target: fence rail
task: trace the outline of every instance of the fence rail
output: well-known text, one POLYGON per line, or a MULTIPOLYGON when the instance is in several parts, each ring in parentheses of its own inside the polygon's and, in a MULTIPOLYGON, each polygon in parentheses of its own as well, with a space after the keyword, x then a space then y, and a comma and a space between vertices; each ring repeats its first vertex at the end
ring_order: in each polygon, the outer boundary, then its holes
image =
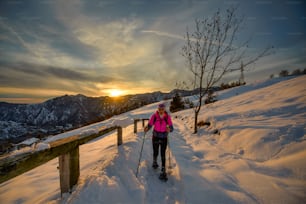
POLYGON ((113 131, 117 129, 117 144, 118 146, 122 144, 122 127, 118 126, 113 126, 115 127, 103 128, 97 133, 86 136, 75 135, 70 137, 59 140, 49 143, 50 148, 39 151, 25 153, 18 155, 12 156, 8 155, 0 158, 0 184, 37 167, 59 156, 59 161, 60 183, 61 193, 70 192, 72 188, 77 182, 80 174, 79 161, 79 146, 88 142, 96 138, 113 131))
POLYGON ((146 118, 144 119, 134 119, 134 133, 137 133, 137 125, 139 121, 142 121, 142 127, 146 126, 145 125, 145 121, 149 121, 150 120, 146 118))

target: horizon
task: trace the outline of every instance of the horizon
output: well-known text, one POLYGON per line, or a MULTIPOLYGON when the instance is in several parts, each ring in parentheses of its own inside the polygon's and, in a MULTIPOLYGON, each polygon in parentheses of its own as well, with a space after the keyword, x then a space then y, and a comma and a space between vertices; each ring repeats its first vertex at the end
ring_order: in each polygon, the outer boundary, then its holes
MULTIPOLYGON (((192 90, 188 89, 185 89, 175 88, 170 91, 162 92, 164 91, 157 91, 138 93, 134 94, 132 93, 128 94, 116 95, 106 95, 94 96, 90 96, 83 94, 78 93, 74 94, 67 94, 55 96, 51 98, 48 98, 44 100, 40 99, 39 98, 37 102, 33 101, 35 102, 32 101, 34 99, 29 99, 31 102, 27 103, 21 103, 17 101, 13 100, 12 102, 8 101, 0 101, 0 103, 7 103, 20 105, 27 104, 37 104, 44 103, 50 100, 54 100, 52 99, 68 96, 76 96, 81 95, 90 98, 94 98, 107 97, 116 99, 117 98, 124 97, 132 95, 151 94, 158 92, 160 92, 163 94, 167 94, 172 92, 175 90, 188 91, 192 91, 197 89, 197 88, 192 90)), ((274 79, 288 77, 297 77, 305 75, 301 73, 300 75, 295 75, 281 76, 270 78, 260 80, 249 83, 243 84, 245 85, 249 85, 257 83, 261 83, 265 81, 268 81, 274 79)), ((213 87, 222 87, 219 85, 217 85, 213 87)), ((23 101, 27 101, 28 99, 23 99, 21 100, 23 101)), ((232 82, 228 82, 229 85, 232 82)), ((233 88, 238 87, 236 86, 234 87, 230 87, 233 88)), ((234 82, 236 81, 231 81, 234 82)))
MULTIPOLYGON (((117 95, 115 96, 109 95, 91 96, 86 95, 78 93, 76 94, 67 94, 51 97, 53 98, 48 98, 42 101, 26 103, 20 103, 17 101, 7 102, 9 101, 0 101, 0 103, 2 102, 6 103, 17 104, 36 104, 43 103, 50 100, 57 98, 68 96, 76 96, 80 95, 91 98, 97 98, 104 97, 117 98, 124 97, 132 95, 145 94, 150 94, 158 92, 160 92, 164 94, 170 93, 175 90, 177 89, 178 90, 187 91, 191 91, 193 90, 182 89, 178 89, 176 88, 172 90, 167 92, 158 91, 148 92, 139 93, 133 94, 134 93, 128 94, 117 95)), ((23 99, 21 100, 26 100, 24 99, 23 99)))
MULTIPOLYGON (((281 70, 287 70, 291 72, 296 69, 302 70, 306 68, 306 17, 304 10, 306 2, 285 0, 277 1, 225 1, 219 0, 187 1, 129 1, 100 1, 96 0, 88 2, 80 0, 58 1, 11 1, 5 0, 0 2, 0 52, 0 101, 12 103, 40 103, 55 97, 80 94, 90 97, 108 96, 113 97, 134 94, 150 93, 155 91, 168 92, 176 88, 175 83, 187 80, 189 73, 185 66, 184 59, 180 54, 184 39, 186 27, 193 28, 193 19, 207 17, 219 9, 223 11, 232 6, 239 6, 238 16, 244 16, 245 25, 239 34, 238 43, 252 37, 249 47, 251 57, 268 46, 274 46, 273 54, 264 57, 249 68, 244 74, 247 83, 268 79, 271 74, 278 75, 281 70)), ((240 75, 239 71, 228 74, 220 83, 224 82, 237 81, 240 75)))

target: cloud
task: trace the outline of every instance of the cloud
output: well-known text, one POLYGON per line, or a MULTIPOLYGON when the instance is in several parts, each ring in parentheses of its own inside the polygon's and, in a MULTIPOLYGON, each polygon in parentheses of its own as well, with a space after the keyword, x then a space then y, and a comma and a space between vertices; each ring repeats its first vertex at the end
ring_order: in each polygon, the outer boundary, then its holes
POLYGON ((14 63, 15 64, 2 62, 0 64, 0 70, 2 71, 0 75, 1 76, 3 77, 3 74, 10 72, 15 72, 16 76, 17 75, 21 73, 34 76, 36 77, 40 77, 48 79, 49 78, 55 78, 74 81, 89 82, 109 82, 115 80, 114 78, 107 76, 102 75, 97 73, 93 70, 87 70, 87 72, 86 73, 78 70, 72 70, 68 68, 49 66, 51 65, 44 65, 25 63, 26 62, 14 63))
POLYGON ((0 31, 6 33, 4 37, 0 36, 1 42, 2 40, 1 50, 5 50, 5 58, 2 59, 14 61, 22 61, 40 64, 50 64, 58 66, 74 66, 86 64, 88 65, 97 59, 98 53, 94 46, 90 46, 83 43, 68 29, 51 20, 52 18, 44 22, 44 18, 42 15, 39 22, 29 22, 23 19, 27 16, 25 15, 19 21, 11 20, 4 20, 0 19, 0 31))
POLYGON ((144 69, 155 59, 160 59, 159 54, 159 41, 154 42, 151 38, 142 35, 139 31, 143 25, 143 21, 135 18, 125 18, 104 22, 96 18, 92 18, 85 15, 82 9, 82 4, 62 5, 66 3, 61 2, 51 5, 56 7, 56 17, 60 24, 61 30, 56 26, 47 24, 45 25, 38 23, 28 28, 15 24, 16 30, 14 27, 14 23, 10 22, 10 26, 4 24, 5 28, 10 34, 10 40, 15 42, 25 49, 25 51, 7 50, 4 54, 5 57, 0 60, 0 87, 4 88, 13 91, 20 89, 18 93, 21 97, 25 97, 22 94, 26 88, 38 93, 37 87, 43 90, 51 90, 55 93, 61 93, 65 92, 74 93, 82 93, 88 95, 95 95, 106 94, 105 90, 119 86, 118 88, 130 90, 130 92, 142 92, 153 89, 147 86, 151 80, 150 73, 155 71, 152 69, 144 69), (148 79, 144 77, 143 72, 147 75, 148 79), (139 79, 136 87, 135 84, 137 79, 139 79), (31 42, 27 41, 31 38, 31 42))
POLYGON ((79 25, 81 26, 76 33, 77 38, 83 43, 91 46, 95 46, 100 52, 100 63, 110 68, 118 68, 127 66, 136 63, 140 60, 151 57, 157 49, 155 44, 150 39, 137 35, 138 29, 142 26, 143 22, 137 19, 122 19, 117 21, 113 21, 101 24, 95 24, 95 23, 84 25, 79 25))
POLYGON ((76 69, 72 70, 67 68, 63 68, 51 66, 33 64, 25 63, 17 63, 13 64, 5 65, 5 63, 0 63, 0 93, 10 90, 14 93, 21 95, 27 91, 32 95, 36 95, 41 93, 41 89, 49 95, 56 96, 55 93, 60 93, 60 95, 67 94, 77 94, 79 93, 91 96, 97 96, 101 94, 101 91, 97 84, 111 84, 121 79, 103 75, 96 70, 88 70, 84 71, 76 69), (23 91, 16 92, 21 89, 23 91))
MULTIPOLYGON (((57 26, 49 25, 37 24, 37 27, 23 30, 25 34, 35 40, 30 44, 23 39, 24 44, 29 45, 29 50, 34 51, 36 55, 20 52, 5 53, 8 58, 15 59, 20 65, 13 64, 14 69, 8 73, 18 72, 18 76, 22 74, 31 75, 27 78, 34 78, 34 75, 71 81, 78 81, 103 82, 104 84, 111 81, 115 84, 121 80, 125 80, 129 83, 136 80, 145 86, 149 84, 155 87, 165 87, 169 86, 169 78, 165 75, 175 77, 174 70, 176 65, 170 64, 176 60, 169 59, 174 56, 170 54, 171 50, 167 50, 169 39, 163 37, 167 35, 171 36, 173 40, 177 40, 177 36, 160 31, 155 33, 155 36, 149 35, 143 35, 142 29, 147 33, 154 31, 145 28, 150 26, 145 24, 142 19, 135 17, 116 18, 105 21, 103 19, 87 15, 84 5, 81 1, 77 1, 71 4, 71 1, 59 1, 51 5, 55 8, 55 16, 61 28, 62 34, 57 26), (87 76, 85 70, 104 73, 104 76, 98 77, 87 76), (88 53, 93 58, 81 58, 82 53, 88 53), (83 67, 84 72, 74 71, 83 67), (78 49, 80 54, 74 54, 78 49), (55 46, 58 44, 62 44, 62 46, 55 46), (111 80, 105 77, 108 76, 111 80)), ((29 86, 34 82, 24 79, 23 81, 29 86)), ((7 79, 10 77, 6 74, 7 79)))
MULTIPOLYGON (((0 49, 1 53, 0 64, 0 94, 5 90, 15 91, 22 97, 27 98, 32 92, 41 94, 37 87, 46 92, 50 92, 54 94, 77 93, 94 96, 107 94, 108 89, 124 89, 136 93, 159 90, 168 91, 174 88, 175 82, 185 80, 189 73, 185 66, 184 58, 179 54, 183 43, 187 25, 193 26, 195 17, 201 18, 209 16, 219 7, 229 7, 222 1, 184 1, 179 4, 160 2, 137 2, 114 1, 102 2, 98 0, 89 1, 77 0, 58 0, 40 4, 27 4, 21 15, 17 14, 17 6, 12 5, 7 11, 1 13, 0 22, 0 49), (24 91, 28 95, 21 95, 24 91), (8 18, 7 13, 11 13, 8 18)), ((283 40, 282 35, 276 36, 255 36, 254 52, 268 41, 274 42, 274 38, 280 39, 288 47, 292 47, 292 42, 299 42, 298 49, 293 48, 282 52, 278 57, 264 59, 256 64, 258 72, 283 66, 305 65, 305 61, 289 60, 301 58, 301 53, 305 53, 305 42, 298 40, 304 36, 285 35, 287 40, 283 40)), ((264 30, 273 33, 272 27, 267 21, 263 27, 260 13, 256 13, 254 9, 243 5, 246 4, 252 7, 254 3, 242 3, 242 8, 255 19, 248 22, 249 32, 264 30)), ((285 29, 289 26, 284 25, 285 33, 292 32, 306 33, 298 29, 285 29)))
POLYGON ((149 33, 154 34, 160 36, 168 37, 177 39, 182 40, 186 41, 185 40, 185 38, 183 36, 175 34, 173 34, 165 32, 153 30, 144 30, 141 32, 145 33, 149 33))
POLYGON ((115 18, 107 21, 100 18, 96 18, 85 14, 86 10, 82 4, 69 4, 69 2, 65 2, 59 1, 55 8, 58 19, 64 26, 70 30, 74 37, 78 39, 83 44, 97 49, 98 53, 98 57, 97 61, 108 68, 120 68, 139 62, 137 61, 145 60, 155 55, 159 48, 158 49, 159 41, 155 42, 149 37, 141 35, 141 31, 145 25, 142 19, 135 17, 131 17, 115 18))
POLYGON ((64 79, 88 82, 106 82, 113 81, 114 79, 110 77, 104 76, 103 75, 97 76, 94 75, 96 73, 91 73, 92 75, 91 75, 77 71, 66 69, 54 67, 47 67, 46 72, 55 76, 56 77, 64 79))
POLYGON ((32 51, 31 45, 30 45, 25 41, 23 39, 13 28, 5 23, 0 19, 0 25, 2 29, 5 29, 9 31, 17 40, 21 45, 24 48, 32 54, 37 57, 38 56, 36 52, 33 49, 32 51))

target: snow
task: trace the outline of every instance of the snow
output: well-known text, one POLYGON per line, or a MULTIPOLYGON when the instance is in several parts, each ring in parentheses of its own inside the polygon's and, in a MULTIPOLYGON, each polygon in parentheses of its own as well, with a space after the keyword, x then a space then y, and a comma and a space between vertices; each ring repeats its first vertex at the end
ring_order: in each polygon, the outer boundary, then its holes
POLYGON ((39 139, 37 138, 30 138, 26 140, 23 141, 23 142, 16 144, 19 145, 27 145, 28 146, 33 144, 39 141, 39 139))
POLYGON ((101 128, 116 125, 121 125, 125 127, 123 131, 123 146, 116 147, 116 132, 104 135, 87 144, 80 146, 80 162, 81 174, 78 184, 71 194, 64 194, 61 199, 59 190, 58 165, 57 158, 45 164, 0 185, 0 203, 153 203, 306 203, 306 88, 304 84, 306 76, 295 78, 274 79, 218 92, 218 102, 204 106, 200 112, 199 121, 210 122, 210 124, 199 128, 198 134, 192 134, 193 118, 193 109, 182 111, 172 114, 175 130, 170 134, 169 141, 170 150, 167 154, 168 167, 170 152, 172 169, 168 168, 169 178, 168 182, 163 182, 158 179, 158 173, 151 168, 152 158, 151 135, 150 131, 145 137, 143 153, 140 165, 138 179, 135 175, 142 143, 144 136, 141 125, 137 126, 139 133, 133 134, 133 119, 148 118, 156 109, 158 103, 148 105, 133 111, 113 117, 105 121, 55 136, 41 143, 46 144, 51 141, 73 135, 86 135, 97 131, 101 128))
POLYGON ((45 142, 41 142, 39 143, 35 146, 35 150, 37 151, 41 151, 47 149, 51 148, 50 147, 50 144, 44 143, 45 142))
POLYGON ((120 126, 124 128, 132 124, 133 124, 134 121, 133 118, 125 117, 124 118, 120 118, 112 121, 114 122, 110 123, 114 126, 120 126))
POLYGON ((16 135, 16 131, 17 132, 21 133, 18 136, 22 135, 27 133, 27 131, 25 127, 22 124, 14 122, 15 121, 0 121, 0 139, 9 139, 12 135, 16 135))

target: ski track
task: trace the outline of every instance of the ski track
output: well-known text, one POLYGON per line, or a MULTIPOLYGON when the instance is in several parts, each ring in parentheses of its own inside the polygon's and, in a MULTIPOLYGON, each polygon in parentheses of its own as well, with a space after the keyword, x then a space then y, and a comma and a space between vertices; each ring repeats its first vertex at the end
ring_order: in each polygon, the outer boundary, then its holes
MULTIPOLYGON (((151 165, 152 163, 152 152, 151 133, 147 133, 144 146, 139 176, 139 179, 146 191, 145 196, 145 203, 203 203, 205 200, 205 203, 237 203, 237 200, 233 199, 225 193, 217 186, 212 182, 207 180, 199 173, 199 169, 203 169, 203 160, 206 155, 202 152, 194 150, 192 146, 187 141, 190 135, 186 135, 191 132, 182 121, 174 119, 173 120, 175 128, 174 132, 169 134, 169 144, 166 155, 167 161, 167 166, 169 166, 169 156, 168 152, 170 147, 172 168, 167 170, 171 172, 168 176, 168 182, 161 181, 158 179, 160 168, 157 170, 152 169, 151 165)), ((248 197, 250 203, 257 203, 256 198, 246 192, 243 193, 248 197)), ((207 143, 212 149, 216 149, 216 145, 207 143)), ((224 183, 224 188, 234 188, 237 186, 227 186, 224 183)), ((144 133, 138 133, 138 138, 142 138, 144 133)), ((212 168, 218 168, 218 166, 212 164, 212 168)), ((236 189, 241 192, 243 189, 236 189)), ((158 159, 160 166, 160 156, 158 159)), ((215 150, 220 153, 221 150, 215 150)))
MULTIPOLYGON (((183 190, 183 186, 180 174, 179 167, 176 162, 175 156, 171 152, 170 148, 171 160, 171 169, 169 163, 169 145, 167 149, 166 156, 167 160, 166 161, 168 177, 168 181, 162 181, 158 179, 160 171, 161 164, 160 153, 158 159, 158 163, 160 167, 156 170, 151 167, 153 158, 152 141, 151 142, 152 137, 152 133, 150 131, 146 136, 142 157, 141 164, 138 177, 145 190, 145 199, 144 203, 165 203, 169 204, 176 203, 185 203, 184 193, 183 190)), ((142 139, 143 133, 136 134, 142 139)))
MULTIPOLYGON (((166 156, 167 160, 166 166, 167 164, 168 181, 167 182, 159 180, 160 167, 155 170, 152 167, 153 150, 152 149, 152 131, 148 132, 146 136, 139 170, 138 179, 135 175, 144 134, 142 130, 139 130, 139 133, 135 134, 132 131, 134 126, 129 126, 126 130, 126 135, 124 143, 117 151, 115 149, 115 154, 107 166, 97 164, 86 177, 80 179, 81 181, 71 195, 65 195, 65 198, 58 202, 63 203, 74 203, 74 204, 87 202, 88 203, 112 203, 130 203, 159 204, 165 204, 186 203, 185 200, 184 186, 180 174, 180 170, 176 160, 175 155, 171 153, 171 170, 169 167, 169 148, 167 148, 166 156)), ((160 154, 157 161, 161 167, 160 154)), ((113 146, 112 148, 117 148, 113 146)))

